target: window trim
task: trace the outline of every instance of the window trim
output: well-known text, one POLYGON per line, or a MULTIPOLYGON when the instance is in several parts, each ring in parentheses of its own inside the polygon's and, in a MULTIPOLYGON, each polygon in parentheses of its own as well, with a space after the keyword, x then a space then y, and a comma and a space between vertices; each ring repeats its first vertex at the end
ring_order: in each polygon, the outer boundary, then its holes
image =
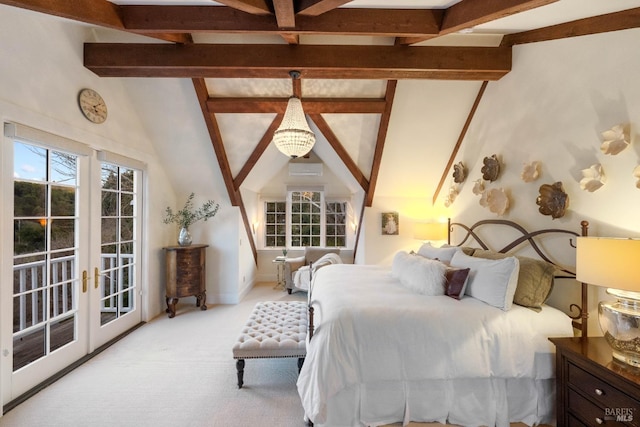
POLYGON ((324 186, 287 186, 287 194, 285 198, 274 196, 260 197, 261 225, 262 225, 256 234, 256 243, 259 248, 267 250, 279 249, 282 246, 267 246, 267 214, 266 203, 285 203, 286 213, 285 218, 285 240, 287 249, 299 250, 304 248, 304 246, 291 246, 291 242, 292 238, 291 233, 291 193, 295 191, 317 191, 321 193, 321 221, 320 225, 321 229, 321 247, 326 248, 326 217, 327 213, 326 206, 327 203, 345 203, 345 223, 344 246, 331 246, 331 248, 348 249, 352 239, 350 232, 350 226, 353 214, 352 215, 351 201, 349 197, 338 197, 334 196, 330 197, 326 197, 324 186))

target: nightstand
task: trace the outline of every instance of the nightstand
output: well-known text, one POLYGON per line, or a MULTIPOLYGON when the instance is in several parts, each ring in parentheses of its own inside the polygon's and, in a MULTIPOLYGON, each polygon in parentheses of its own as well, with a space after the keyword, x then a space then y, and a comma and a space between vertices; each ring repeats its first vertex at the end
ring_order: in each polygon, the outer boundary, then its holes
POLYGON ((179 298, 190 296, 196 296, 196 306, 203 310, 207 310, 206 301, 206 284, 205 280, 206 276, 205 266, 206 256, 205 249, 209 246, 204 244, 195 244, 187 246, 177 246, 165 247, 166 257, 166 299, 168 318, 174 318, 176 311, 176 305, 179 298))
POLYGON ((640 426, 640 369, 625 365, 613 359, 610 347, 603 337, 589 337, 585 338, 550 338, 556 347, 557 426, 598 426, 602 425, 619 426, 623 425, 640 426))

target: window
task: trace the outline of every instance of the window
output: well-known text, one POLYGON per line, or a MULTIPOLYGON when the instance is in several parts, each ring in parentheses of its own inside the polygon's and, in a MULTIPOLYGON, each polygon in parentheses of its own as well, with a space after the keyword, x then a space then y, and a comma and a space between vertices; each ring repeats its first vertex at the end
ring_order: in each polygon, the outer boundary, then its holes
POLYGON ((291 219, 291 223, 290 230, 292 247, 321 246, 321 230, 322 228, 321 221, 323 192, 310 191, 294 191, 290 193, 291 219))
POLYGON ((342 247, 346 246, 346 202, 326 202, 326 212, 325 216, 326 220, 326 231, 325 246, 330 247, 342 247))
POLYGON ((276 202, 265 202, 265 246, 270 247, 282 247, 286 246, 286 204, 283 200, 276 202))
POLYGON ((266 247, 304 247, 308 246, 333 247, 345 247, 347 243, 346 233, 347 211, 347 201, 324 201, 324 193, 320 191, 290 191, 287 202, 283 201, 268 201, 264 203, 265 221, 264 241, 266 247))

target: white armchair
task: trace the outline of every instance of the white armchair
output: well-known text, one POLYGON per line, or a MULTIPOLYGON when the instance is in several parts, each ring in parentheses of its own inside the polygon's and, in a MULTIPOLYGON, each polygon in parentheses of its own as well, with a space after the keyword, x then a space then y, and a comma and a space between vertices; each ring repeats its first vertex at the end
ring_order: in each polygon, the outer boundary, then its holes
POLYGON ((317 261, 323 256, 331 253, 339 255, 340 251, 338 248, 329 249, 325 248, 309 247, 305 247, 305 253, 303 256, 291 258, 287 258, 284 263, 284 269, 285 287, 290 295, 294 289, 297 289, 294 282, 294 274, 302 267, 307 266, 317 261))

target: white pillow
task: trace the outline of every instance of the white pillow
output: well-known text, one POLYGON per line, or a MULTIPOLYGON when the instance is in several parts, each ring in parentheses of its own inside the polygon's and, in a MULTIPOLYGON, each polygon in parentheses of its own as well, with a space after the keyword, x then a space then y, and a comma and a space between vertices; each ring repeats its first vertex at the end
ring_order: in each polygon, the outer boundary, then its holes
POLYGON ((445 280, 446 266, 441 262, 414 255, 411 255, 403 251, 399 251, 394 257, 391 271, 392 275, 398 279, 402 285, 408 289, 420 294, 433 296, 445 294, 445 280))
POLYGON ((506 311, 511 308, 518 281, 519 269, 519 260, 513 256, 498 260, 492 260, 473 257, 465 255, 463 252, 457 252, 453 257, 450 264, 453 267, 470 268, 470 272, 465 294, 480 300, 488 304, 506 311))
POLYGON ((431 259, 437 259, 444 263, 450 263, 452 258, 455 253, 461 251, 461 247, 442 247, 438 248, 432 246, 430 242, 427 242, 422 245, 418 251, 417 254, 423 257, 431 259))

